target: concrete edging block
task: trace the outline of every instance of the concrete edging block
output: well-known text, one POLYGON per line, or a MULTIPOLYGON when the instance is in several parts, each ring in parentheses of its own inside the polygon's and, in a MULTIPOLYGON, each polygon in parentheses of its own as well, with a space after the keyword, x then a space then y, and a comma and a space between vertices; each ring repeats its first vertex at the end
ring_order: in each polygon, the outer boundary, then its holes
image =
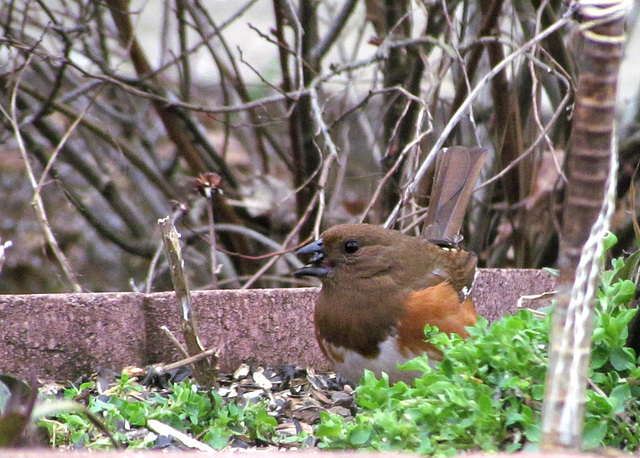
MULTIPOLYGON (((116 370, 128 365, 142 366, 159 362, 171 362, 182 358, 159 327, 166 324, 180 339, 181 332, 174 292, 146 294, 136 293, 94 293, 0 296, 0 371, 27 378, 32 376, 59 381, 72 380, 101 366, 116 370)), ((234 370, 243 360, 274 365, 289 363, 311 365, 320 370, 329 369, 315 342, 312 323, 313 305, 318 288, 194 291, 193 298, 200 335, 206 348, 221 349, 220 367, 224 371, 234 370)), ((474 288, 474 296, 478 313, 491 321, 517 309, 517 300, 523 295, 539 294, 553 290, 556 281, 550 274, 538 270, 481 269, 474 288)), ((538 301, 527 305, 536 309, 549 301, 538 301)))

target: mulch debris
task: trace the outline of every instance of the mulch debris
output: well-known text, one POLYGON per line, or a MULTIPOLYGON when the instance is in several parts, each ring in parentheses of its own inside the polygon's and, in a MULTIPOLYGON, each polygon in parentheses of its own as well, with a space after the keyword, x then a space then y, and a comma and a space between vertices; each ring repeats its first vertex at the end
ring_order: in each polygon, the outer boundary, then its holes
MULTIPOLYGON (((303 442, 258 443, 246 437, 235 437, 227 449, 291 449, 316 446, 317 438, 313 436, 313 426, 319 422, 320 412, 325 411, 342 416, 351 421, 356 412, 353 386, 337 373, 317 373, 312 369, 294 365, 285 365, 274 367, 266 367, 243 364, 232 373, 219 374, 217 391, 222 398, 228 401, 252 402, 267 401, 270 414, 278 421, 276 432, 282 437, 294 437, 303 432, 309 433, 303 442)), ((187 366, 164 374, 139 368, 131 367, 122 371, 135 378, 146 388, 133 395, 143 401, 150 393, 169 394, 171 390, 171 383, 178 383, 191 375, 187 366)), ((85 404, 90 396, 103 396, 106 400, 111 389, 118 384, 120 374, 100 367, 91 377, 84 376, 73 382, 76 387, 87 381, 95 381, 95 390, 84 390, 73 400, 85 404)), ((189 444, 167 433, 159 433, 152 449, 201 449, 208 446, 194 439, 196 444, 189 444)), ((63 386, 58 384, 43 384, 40 392, 49 397, 62 397, 63 386)), ((132 427, 124 433, 129 439, 141 438, 150 433, 149 429, 142 427, 132 427)))

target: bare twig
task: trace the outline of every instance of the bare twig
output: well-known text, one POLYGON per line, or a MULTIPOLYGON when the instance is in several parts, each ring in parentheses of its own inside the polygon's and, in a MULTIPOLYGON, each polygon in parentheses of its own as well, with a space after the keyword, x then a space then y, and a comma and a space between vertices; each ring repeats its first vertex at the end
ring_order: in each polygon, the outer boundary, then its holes
POLYGON ((165 334, 173 344, 176 349, 182 354, 183 354, 186 359, 189 359, 189 353, 175 336, 171 330, 166 326, 162 325, 160 328, 165 334))
MULTIPOLYGON (((148 165, 140 156, 138 152, 133 150, 124 142, 110 134, 98 120, 89 115, 85 116, 80 116, 75 110, 64 103, 67 100, 73 97, 63 97, 55 101, 50 102, 51 107, 59 113, 69 119, 80 119, 80 125, 87 129, 122 153, 127 160, 147 177, 152 182, 157 185, 166 197, 170 199, 176 198, 176 192, 170 185, 162 174, 148 165)), ((43 97, 40 92, 28 84, 20 83, 19 90, 37 99, 42 99, 43 97)), ((25 127, 25 124, 33 122, 33 118, 29 116, 21 123, 21 127, 25 127)), ((95 88, 94 85, 89 85, 82 88, 84 90, 91 90, 95 88)), ((95 84, 101 84, 97 80, 95 84)))
MULTIPOLYGON (((160 242, 150 262, 145 281, 145 288, 144 293, 151 293, 153 280, 155 276, 156 267, 163 249, 164 244, 160 242)), ((182 204, 178 204, 173 212, 170 217, 172 222, 175 224, 175 221, 179 218, 187 211, 187 207, 182 204)))
MULTIPOLYGON (((317 191, 314 195, 308 206, 306 211, 302 218, 299 219, 295 226, 286 237, 282 246, 287 247, 291 241, 297 236, 304 223, 309 216, 316 204, 319 196, 317 191)), ((243 285, 241 289, 246 289, 250 287, 280 258, 278 257, 273 257, 266 263, 243 285)), ((325 162, 331 162, 330 160, 325 162)))
MULTIPOLYGON (((36 179, 29 160, 17 119, 16 101, 17 97, 17 82, 11 93, 10 107, 8 112, 4 106, 0 105, 0 110, 11 125, 15 137, 23 160, 29 181, 34 191, 32 202, 35 213, 48 244, 52 251, 70 285, 75 292, 81 292, 82 288, 68 260, 61 249, 59 245, 48 220, 45 208, 40 193, 40 185, 36 179)), ((17 77, 17 81, 20 80, 27 66, 24 66, 17 77)), ((81 118, 79 117, 74 124, 75 127, 81 118)), ((31 55, 27 58, 27 62, 31 59, 31 55)), ((65 143, 62 141, 60 147, 65 143)), ((68 133, 73 130, 71 128, 68 133)))
POLYGON ((347 0, 333 22, 333 26, 325 36, 314 48, 311 53, 312 60, 322 59, 337 39, 341 32, 347 24, 349 16, 353 13, 357 2, 357 0, 347 0))
MULTIPOLYGON (((183 267, 183 262, 179 240, 179 236, 170 218, 159 219, 165 251, 170 268, 171 276, 178 302, 178 312, 181 320, 184 337, 189 354, 194 357, 204 351, 200 341, 192 305, 191 297, 183 267)), ((217 358, 213 358, 193 362, 194 375, 199 384, 208 387, 217 387, 217 358)))
POLYGON ((562 27, 570 21, 570 17, 565 17, 543 31, 506 57, 506 58, 480 79, 474 88, 446 124, 437 140, 432 147, 427 156, 416 172, 413 178, 404 189, 401 197, 391 213, 385 222, 385 227, 390 227, 397 218, 400 210, 414 192, 427 170, 432 164, 438 150, 440 150, 454 127, 458 124, 463 115, 484 87, 494 76, 500 72, 516 58, 526 52, 538 42, 562 27))
MULTIPOLYGON (((541 142, 546 140, 549 130, 554 126, 556 122, 568 105, 571 95, 567 89, 567 92, 545 126, 542 126, 536 115, 536 120, 540 129, 540 133, 527 149, 517 158, 499 172, 479 185, 476 190, 489 186, 501 178, 505 176, 508 171, 512 169, 536 149, 541 142)), ((543 71, 551 72, 552 69, 534 57, 529 55, 530 61, 532 65, 536 65, 543 69, 543 71)), ((569 88, 570 84, 568 80, 563 74, 556 73, 560 80, 569 88)), ((565 181, 567 180, 562 171, 558 166, 558 171, 565 181)), ((548 145, 552 152, 554 151, 552 145, 548 145)), ((554 159, 555 162, 555 154, 554 159)))
MULTIPOLYGON (((378 184, 367 206, 362 213, 361 220, 363 220, 371 210, 377 201, 385 185, 395 172, 396 173, 408 153, 427 135, 431 133, 431 129, 421 132, 419 127, 422 123, 425 111, 424 109, 419 112, 416 133, 416 138, 407 144, 400 153, 396 155, 396 159, 391 167, 386 172, 384 176, 378 184)), ((407 102, 405 110, 409 108, 409 102, 407 102)))

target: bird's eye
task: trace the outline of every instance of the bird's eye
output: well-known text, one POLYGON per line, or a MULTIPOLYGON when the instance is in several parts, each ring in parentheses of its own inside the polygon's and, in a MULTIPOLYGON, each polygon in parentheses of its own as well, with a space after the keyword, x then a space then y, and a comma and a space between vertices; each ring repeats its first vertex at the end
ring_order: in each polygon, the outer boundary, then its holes
POLYGON ((347 241, 344 245, 344 252, 347 254, 352 254, 358 251, 359 247, 359 246, 358 242, 351 240, 347 241))

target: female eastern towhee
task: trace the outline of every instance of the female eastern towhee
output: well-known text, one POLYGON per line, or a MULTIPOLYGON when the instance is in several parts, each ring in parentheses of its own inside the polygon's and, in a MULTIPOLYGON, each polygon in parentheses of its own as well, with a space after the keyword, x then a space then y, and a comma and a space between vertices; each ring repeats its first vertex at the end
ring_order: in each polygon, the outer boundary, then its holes
POLYGON ((316 303, 314 315, 316 337, 323 353, 339 373, 356 384, 367 368, 380 377, 381 372, 388 373, 390 381, 411 381, 420 373, 399 370, 397 366, 425 352, 431 359, 441 359, 442 353, 425 340, 424 328, 427 324, 438 327, 440 331, 469 337, 465 327, 476 323, 476 311, 470 296, 476 272, 477 257, 473 254, 459 249, 455 240, 471 190, 486 155, 486 149, 457 147, 448 149, 443 160, 438 159, 430 209, 437 216, 429 218, 431 229, 424 230, 431 240, 406 235, 401 232, 367 224, 342 224, 326 230, 319 239, 299 250, 298 255, 311 255, 309 264, 294 273, 298 276, 314 276, 322 279, 322 287, 316 303), (462 169, 461 173, 452 173, 452 167, 462 169), (456 210, 442 212, 443 207, 456 210), (452 218, 460 221, 450 225, 452 218), (434 196, 440 196, 438 201, 433 202, 434 196))

